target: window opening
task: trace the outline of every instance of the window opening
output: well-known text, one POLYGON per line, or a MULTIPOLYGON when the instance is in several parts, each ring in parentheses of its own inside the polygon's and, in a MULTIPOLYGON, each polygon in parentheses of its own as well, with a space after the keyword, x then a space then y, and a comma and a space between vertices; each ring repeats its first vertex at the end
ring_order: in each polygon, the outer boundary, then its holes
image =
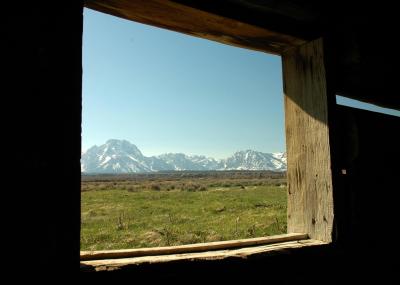
POLYGON ((83 108, 81 210, 81 250, 96 250, 168 246, 258 237, 286 233, 286 209, 287 205, 286 182, 286 156, 285 149, 281 57, 212 42, 128 21, 90 10, 84 9, 83 83, 83 108))

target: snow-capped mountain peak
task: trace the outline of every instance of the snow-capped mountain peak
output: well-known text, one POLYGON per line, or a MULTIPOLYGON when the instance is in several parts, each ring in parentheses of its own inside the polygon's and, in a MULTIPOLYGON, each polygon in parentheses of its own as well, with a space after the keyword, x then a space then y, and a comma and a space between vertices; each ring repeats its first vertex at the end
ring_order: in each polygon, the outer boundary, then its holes
POLYGON ((224 165, 224 169, 231 170, 239 169, 242 170, 274 170, 281 171, 286 170, 286 164, 282 160, 275 156, 271 153, 265 153, 252 150, 247 150, 241 151, 236 152, 230 157, 224 160, 223 159, 224 165))
POLYGON ((87 173, 111 173, 150 172, 172 170, 269 170, 282 171, 286 170, 286 154, 282 152, 276 153, 265 153, 252 150, 247 150, 235 152, 232 156, 226 159, 218 160, 201 155, 188 155, 181 153, 168 153, 157 156, 146 157, 142 153, 135 145, 126 140, 121 140, 111 139, 101 146, 94 146, 90 148, 83 153, 81 159, 81 171, 87 173))

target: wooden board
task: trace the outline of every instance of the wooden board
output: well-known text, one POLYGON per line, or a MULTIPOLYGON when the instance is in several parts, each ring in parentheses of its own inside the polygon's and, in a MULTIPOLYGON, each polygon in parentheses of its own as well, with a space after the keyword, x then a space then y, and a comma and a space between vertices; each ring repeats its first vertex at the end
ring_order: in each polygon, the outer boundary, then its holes
POLYGON ((176 254, 152 256, 134 257, 130 258, 110 259, 97 260, 81 261, 81 271, 110 271, 120 269, 124 267, 143 264, 162 263, 176 261, 214 260, 219 260, 227 258, 246 258, 257 255, 286 250, 308 247, 325 245, 326 243, 319 241, 306 239, 306 240, 285 242, 276 244, 230 250, 209 251, 196 253, 176 254))
POLYGON ((293 36, 287 35, 221 16, 180 4, 172 1, 164 0, 105 0, 101 1, 95 0, 86 0, 84 6, 98 11, 130 20, 163 28, 231 45, 275 54, 279 54, 291 47, 303 44, 305 40, 293 36))
POLYGON ((207 251, 221 249, 235 248, 249 246, 261 245, 292 241, 303 240, 308 238, 308 234, 292 233, 293 234, 274 235, 276 236, 254 238, 237 240, 220 241, 216 242, 203 243, 164 247, 144 248, 113 250, 89 251, 81 251, 80 257, 82 261, 85 260, 89 260, 117 258, 122 258, 144 256, 186 253, 200 251, 207 251))
POLYGON ((285 52, 282 56, 283 60, 284 90, 285 96, 285 115, 288 168, 288 232, 301 232, 308 233, 311 238, 328 242, 332 242, 333 216, 332 175, 331 170, 330 147, 328 120, 328 109, 326 79, 322 38, 285 52))

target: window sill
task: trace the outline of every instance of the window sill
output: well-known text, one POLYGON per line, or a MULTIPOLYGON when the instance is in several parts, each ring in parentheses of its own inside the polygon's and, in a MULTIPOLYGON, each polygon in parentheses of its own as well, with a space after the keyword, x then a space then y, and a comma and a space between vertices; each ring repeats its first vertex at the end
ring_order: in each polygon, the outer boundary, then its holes
POLYGON ((323 245, 328 243, 320 241, 309 239, 306 234, 286 234, 269 237, 217 242, 178 246, 139 249, 123 250, 91 251, 85 251, 81 252, 81 271, 111 271, 134 265, 160 263, 185 260, 189 261, 202 260, 219 260, 227 258, 247 258, 251 256, 284 250, 298 248, 323 245))

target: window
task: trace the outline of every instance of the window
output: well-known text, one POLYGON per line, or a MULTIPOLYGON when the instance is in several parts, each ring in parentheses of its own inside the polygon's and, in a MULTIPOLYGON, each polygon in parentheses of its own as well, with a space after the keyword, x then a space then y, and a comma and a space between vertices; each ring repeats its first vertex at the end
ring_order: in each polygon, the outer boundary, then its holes
POLYGON ((338 95, 336 95, 336 100, 338 105, 348 106, 354 108, 366 110, 374 112, 386 114, 400 117, 400 111, 399 111, 392 109, 375 106, 375 105, 362 102, 361 101, 348 98, 338 95))
MULTIPOLYGON (((184 23, 179 21, 180 16, 185 18, 185 14, 172 13, 179 5, 171 7, 167 3, 164 9, 152 12, 169 14, 178 19, 176 23, 164 19, 165 23, 161 24, 156 21, 164 21, 158 17, 142 18, 148 11, 139 7, 129 17, 133 20, 138 20, 155 25, 166 26, 171 29, 192 34, 219 41, 227 41, 232 44, 258 50, 262 50, 282 55, 284 80, 286 140, 288 161, 288 235, 282 238, 271 239, 271 241, 287 241, 288 236, 297 239, 311 239, 301 243, 277 244, 261 250, 265 251, 280 248, 312 245, 326 243, 332 241, 333 215, 332 186, 330 158, 328 120, 328 108, 323 57, 323 44, 320 39, 309 43, 302 42, 296 39, 290 40, 281 40, 280 44, 263 41, 258 42, 257 39, 240 41, 241 37, 234 33, 264 33, 263 29, 244 26, 240 29, 226 30, 226 26, 209 20, 208 24, 225 36, 217 36, 213 33, 203 34, 197 30, 205 27, 185 27, 184 23), (239 41, 234 39, 238 36, 239 41)), ((127 257, 137 256, 138 250, 128 250, 121 252, 103 252, 98 255, 89 253, 83 259, 99 259, 92 261, 84 261, 84 265, 91 266, 105 265, 104 258, 127 257)), ((147 255, 160 254, 175 252, 191 252, 188 248, 182 247, 171 251, 167 249, 160 249, 146 252, 147 255)), ((239 250, 244 250, 249 254, 257 253, 259 249, 238 249, 236 254, 244 254, 239 250)), ((225 254, 220 252, 196 253, 199 258, 209 255, 225 254)), ((109 9, 112 14, 112 8, 107 8, 95 3, 90 4, 99 10, 109 9)), ((218 247, 195 248, 196 251, 222 248, 218 247)), ((118 260, 114 260, 112 264, 118 266, 118 260)), ((160 259, 168 259, 168 256, 164 256, 160 259)), ((183 256, 179 258, 189 258, 183 256)))

